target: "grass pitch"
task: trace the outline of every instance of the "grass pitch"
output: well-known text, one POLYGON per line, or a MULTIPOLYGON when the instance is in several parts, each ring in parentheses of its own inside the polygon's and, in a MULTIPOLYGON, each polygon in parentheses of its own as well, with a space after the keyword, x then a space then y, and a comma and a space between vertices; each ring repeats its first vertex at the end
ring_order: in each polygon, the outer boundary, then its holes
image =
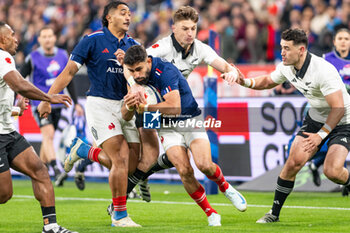
MULTIPOLYGON (((128 201, 128 213, 136 223, 142 224, 143 228, 116 228, 110 226, 111 221, 105 209, 111 201, 111 194, 107 183, 87 183, 85 191, 79 191, 73 182, 65 182, 64 187, 60 188, 55 187, 57 220, 59 224, 69 229, 84 233, 127 232, 201 232, 323 232, 349 232, 350 200, 346 197, 341 197, 341 193, 292 193, 287 200, 281 214, 279 223, 267 224, 256 224, 255 221, 262 216, 271 208, 274 193, 242 192, 248 203, 248 210, 242 213, 236 210, 222 194, 208 196, 209 201, 222 217, 222 227, 208 227, 206 216, 187 194, 182 185, 169 185, 151 184, 152 202, 148 203, 133 199, 128 201)), ((14 194, 12 199, 4 205, 0 205, 0 233, 15 232, 26 233, 41 232, 42 226, 42 221, 40 205, 33 197, 30 180, 13 180, 14 194)))

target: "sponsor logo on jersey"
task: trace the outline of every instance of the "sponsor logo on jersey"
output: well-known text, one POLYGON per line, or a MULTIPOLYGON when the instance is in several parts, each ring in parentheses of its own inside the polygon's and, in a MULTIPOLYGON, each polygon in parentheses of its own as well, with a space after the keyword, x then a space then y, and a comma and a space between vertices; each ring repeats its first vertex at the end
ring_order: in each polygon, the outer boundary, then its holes
POLYGON ((52 60, 47 68, 48 69, 46 69, 49 74, 51 78, 56 77, 58 76, 60 69, 61 68, 58 62, 54 60, 52 60))
POLYGON ((109 51, 106 47, 102 52, 103 53, 109 53, 109 51))

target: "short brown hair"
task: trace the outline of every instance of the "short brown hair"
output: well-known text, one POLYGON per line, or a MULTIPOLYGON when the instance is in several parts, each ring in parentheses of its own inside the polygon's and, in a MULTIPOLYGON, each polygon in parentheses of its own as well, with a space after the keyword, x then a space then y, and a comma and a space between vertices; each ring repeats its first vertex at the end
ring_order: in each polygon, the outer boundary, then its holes
POLYGON ((196 23, 198 22, 199 18, 197 11, 193 8, 189 6, 182 6, 175 12, 173 18, 173 22, 174 24, 179 21, 186 20, 191 20, 196 23))

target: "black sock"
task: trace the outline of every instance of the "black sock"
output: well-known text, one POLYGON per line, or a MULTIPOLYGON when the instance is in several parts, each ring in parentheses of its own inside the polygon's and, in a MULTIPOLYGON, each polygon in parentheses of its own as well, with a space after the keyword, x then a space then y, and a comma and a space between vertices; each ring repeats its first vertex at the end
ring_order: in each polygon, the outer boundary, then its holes
POLYGON ((280 211, 286 199, 291 192, 292 192, 294 185, 295 182, 293 181, 284 180, 279 177, 278 176, 277 185, 275 191, 275 195, 273 204, 272 209, 272 214, 279 217, 280 211))
POLYGON ((56 223, 56 219, 55 206, 49 207, 43 207, 41 206, 43 218, 44 225, 53 224, 51 223, 56 223))
POLYGON ((348 171, 348 177, 347 181, 343 184, 349 191, 350 189, 350 174, 348 171))
POLYGON ((141 179, 144 177, 145 173, 138 169, 137 168, 133 174, 128 176, 127 195, 128 194, 129 194, 141 179))
POLYGON ((57 168, 57 165, 56 160, 51 160, 50 163, 49 163, 52 168, 55 169, 57 168))
POLYGON ((156 164, 147 172, 142 180, 146 180, 148 177, 156 172, 170 168, 174 167, 174 166, 168 158, 166 154, 165 153, 160 156, 159 157, 156 164))

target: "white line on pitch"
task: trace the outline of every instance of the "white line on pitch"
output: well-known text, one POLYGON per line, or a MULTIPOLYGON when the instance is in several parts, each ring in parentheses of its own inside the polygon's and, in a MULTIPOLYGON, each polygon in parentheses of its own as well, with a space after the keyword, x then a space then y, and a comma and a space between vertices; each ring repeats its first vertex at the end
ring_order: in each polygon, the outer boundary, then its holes
MULTIPOLYGON (((304 206, 283 206, 283 208, 301 209, 305 209, 326 210, 341 210, 350 211, 350 208, 334 207, 324 207, 304 206)), ((103 198, 89 198, 69 197, 55 197, 56 200, 62 200, 67 201, 65 200, 84 201, 92 201, 107 202, 111 202, 111 199, 103 198)), ((156 201, 152 200, 150 204, 167 204, 196 205, 196 203, 192 202, 184 202, 162 201, 156 201)), ((248 204, 248 207, 265 208, 269 208, 272 206, 268 205, 258 205, 248 204)), ((24 195, 13 195, 13 197, 17 198, 21 198, 34 199, 34 196, 24 195)), ((211 205, 216 206, 232 206, 232 204, 222 203, 211 203, 211 205)), ((128 202, 137 203, 145 203, 144 201, 140 200, 128 200, 128 202)))

